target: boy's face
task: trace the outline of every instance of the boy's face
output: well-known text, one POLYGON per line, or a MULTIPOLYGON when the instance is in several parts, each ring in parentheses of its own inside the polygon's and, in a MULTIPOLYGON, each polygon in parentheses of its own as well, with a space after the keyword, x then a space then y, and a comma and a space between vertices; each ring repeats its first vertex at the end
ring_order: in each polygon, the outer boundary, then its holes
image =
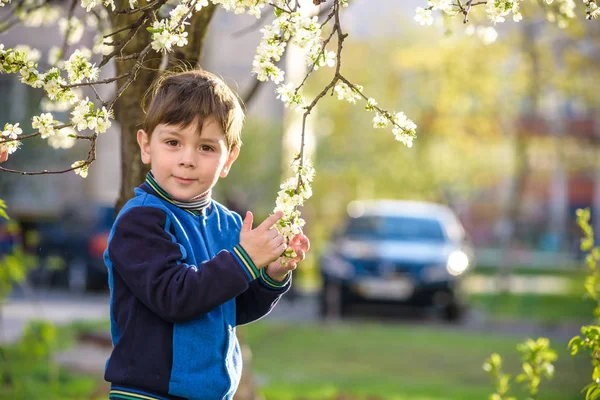
POLYGON ((201 135, 198 134, 196 119, 189 126, 184 128, 174 125, 158 124, 149 138, 145 130, 139 130, 136 135, 141 151, 141 157, 144 164, 150 164, 156 181, 173 199, 180 201, 187 201, 205 192, 213 187, 220 177, 226 177, 231 166, 239 154, 239 147, 235 147, 228 152, 224 133, 214 118, 210 117, 205 119, 202 128, 201 135))

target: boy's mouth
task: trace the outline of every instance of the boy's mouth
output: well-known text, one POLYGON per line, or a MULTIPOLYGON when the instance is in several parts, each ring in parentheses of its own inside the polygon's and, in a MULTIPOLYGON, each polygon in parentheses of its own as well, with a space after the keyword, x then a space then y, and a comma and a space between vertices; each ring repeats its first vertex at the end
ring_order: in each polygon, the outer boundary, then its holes
POLYGON ((189 184, 195 181, 196 181, 196 179, 184 178, 179 177, 175 176, 174 177, 177 182, 184 184, 189 184))

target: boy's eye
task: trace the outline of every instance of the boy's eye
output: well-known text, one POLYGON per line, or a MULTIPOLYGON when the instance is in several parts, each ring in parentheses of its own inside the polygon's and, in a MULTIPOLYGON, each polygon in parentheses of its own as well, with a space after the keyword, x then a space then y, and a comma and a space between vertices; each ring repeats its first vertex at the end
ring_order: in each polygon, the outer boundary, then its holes
POLYGON ((167 143, 165 144, 168 144, 170 146, 176 146, 178 145, 178 141, 176 140, 169 140, 165 142, 167 143))
POLYGON ((214 151, 214 149, 210 146, 206 145, 202 145, 201 148, 204 151, 214 151))

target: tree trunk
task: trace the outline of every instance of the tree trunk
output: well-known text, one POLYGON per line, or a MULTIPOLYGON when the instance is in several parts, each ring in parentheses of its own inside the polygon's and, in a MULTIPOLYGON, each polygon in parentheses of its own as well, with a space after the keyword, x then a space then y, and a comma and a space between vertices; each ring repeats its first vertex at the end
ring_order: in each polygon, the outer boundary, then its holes
MULTIPOLYGON (((154 79, 161 73, 160 69, 163 58, 155 53, 150 53, 134 80, 115 104, 115 116, 121 127, 121 184, 119 196, 116 206, 117 213, 129 199, 133 197, 133 190, 144 181, 148 167, 142 163, 136 135, 144 116, 141 106, 141 100, 154 79)), ((216 5, 212 4, 195 13, 190 22, 188 29, 188 44, 184 47, 176 48, 174 52, 169 55, 169 65, 174 68, 179 64, 197 68, 201 59, 203 47, 207 29, 216 9, 216 5)), ((244 358, 244 373, 235 397, 236 400, 253 400, 256 396, 250 364, 250 352, 248 347, 241 343, 242 351, 244 358)), ((140 27, 124 50, 122 56, 140 52, 151 42, 151 36, 146 31, 147 24, 140 27)), ((139 18, 139 13, 134 14, 113 15, 112 25, 115 30, 133 23, 139 18)), ((128 60, 116 63, 116 74, 120 75, 132 69, 135 64, 136 60, 128 60)), ((128 7, 127 1, 122 1, 121 8, 128 7)), ((120 81, 119 87, 126 82, 120 81)), ((115 40, 122 39, 122 35, 115 40)))
MULTIPOLYGON (((148 167, 141 162, 141 157, 136 137, 136 133, 140 126, 143 116, 143 112, 141 108, 141 100, 146 90, 157 76, 162 57, 152 52, 149 58, 143 61, 144 67, 140 69, 131 83, 115 104, 115 118, 119 122, 121 130, 121 183, 119 196, 116 206, 117 213, 129 199, 133 197, 133 189, 144 181, 145 175, 148 171, 148 167)), ((151 24, 147 23, 140 27, 124 50, 122 54, 124 56, 142 51, 151 41, 151 37, 145 28, 151 24)), ((139 18, 139 13, 131 14, 118 14, 111 13, 113 30, 115 30, 133 23, 139 18)), ((136 62, 136 59, 116 62, 116 75, 120 75, 132 69, 136 62)), ((119 8, 128 8, 127 1, 122 1, 119 8)), ((116 36, 115 40, 122 40, 126 32, 116 36)), ((126 83, 126 80, 120 80, 118 86, 119 88, 126 83)))

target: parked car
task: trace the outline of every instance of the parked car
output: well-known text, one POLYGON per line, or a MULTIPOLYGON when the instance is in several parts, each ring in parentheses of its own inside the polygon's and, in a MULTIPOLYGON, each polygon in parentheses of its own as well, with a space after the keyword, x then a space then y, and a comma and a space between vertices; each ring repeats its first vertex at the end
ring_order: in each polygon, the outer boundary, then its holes
POLYGON ((353 201, 348 207, 348 216, 342 229, 336 234, 320 260, 322 282, 321 315, 344 315, 353 303, 400 304, 422 307, 434 307, 447 320, 459 320, 467 307, 461 289, 463 278, 473 266, 473 253, 466 239, 465 231, 455 214, 449 207, 434 203, 394 200, 353 201))
POLYGON ((114 218, 114 207, 87 204, 80 206, 67 208, 57 221, 46 221, 29 228, 37 233, 37 247, 35 252, 39 258, 39 267, 30 273, 29 279, 33 284, 54 287, 64 287, 74 292, 83 292, 89 290, 100 290, 107 287, 108 276, 106 267, 103 260, 103 253, 106 248, 109 234, 114 218))
POLYGON ((18 224, 13 220, 6 220, 0 216, 0 258, 5 255, 12 253, 13 249, 20 244, 20 228, 18 224))

